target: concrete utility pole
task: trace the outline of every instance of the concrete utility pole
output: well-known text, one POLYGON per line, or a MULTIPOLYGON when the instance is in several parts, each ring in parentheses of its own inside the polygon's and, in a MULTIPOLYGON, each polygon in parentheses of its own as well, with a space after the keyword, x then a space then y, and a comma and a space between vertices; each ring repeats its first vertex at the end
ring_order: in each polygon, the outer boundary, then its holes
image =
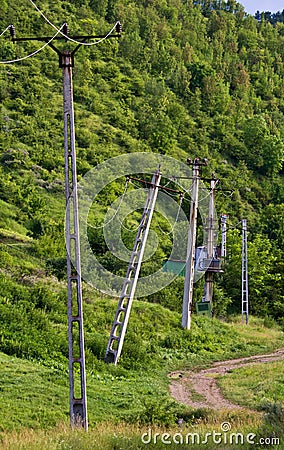
MULTIPOLYGON (((46 42, 59 55, 59 65, 62 69, 63 79, 64 130, 65 187, 66 203, 66 233, 67 267, 68 313, 68 332, 69 366, 70 404, 70 420, 71 426, 82 426, 88 431, 85 360, 83 318, 83 312, 81 278, 80 243, 78 212, 77 181, 74 114, 73 101, 72 70, 74 63, 74 53, 82 46, 84 41, 94 38, 106 38, 101 36, 69 36, 80 41, 73 51, 61 51, 53 44, 53 40, 67 40, 65 36, 57 36, 51 41, 51 37, 13 38, 14 42, 19 41, 34 40, 46 42)), ((116 28, 117 34, 108 34, 107 38, 120 37, 121 25, 117 21, 116 28)), ((62 28, 64 35, 69 35, 67 23, 62 28)))
POLYGON ((247 243, 247 223, 246 219, 243 219, 242 222, 242 322, 246 321, 246 324, 248 324, 249 316, 249 311, 248 304, 249 300, 248 293, 248 266, 247 243))
POLYGON ((221 257, 225 259, 227 255, 226 246, 226 241, 227 227, 226 222, 228 217, 229 219, 229 215, 223 214, 221 216, 221 231, 222 235, 221 240, 222 238, 221 245, 221 257))
POLYGON ((208 225, 208 232, 207 253, 207 257, 209 262, 209 266, 206 272, 205 277, 205 301, 210 303, 210 308, 212 312, 213 300, 213 281, 214 273, 210 269, 210 264, 214 257, 214 234, 215 226, 214 213, 215 187, 219 180, 214 178, 213 174, 210 183, 210 193, 209 202, 208 225))
POLYGON ((150 227, 154 211, 159 189, 161 177, 160 167, 153 175, 141 220, 139 225, 135 242, 133 248, 127 271, 115 316, 107 347, 105 358, 105 362, 117 364, 122 350, 123 345, 136 288, 141 267, 150 227))
POLYGON ((183 304, 182 317, 182 327, 188 329, 191 327, 191 319, 193 295, 194 270, 195 264, 196 233, 197 225, 198 192, 200 177, 200 167, 208 164, 205 161, 201 162, 199 158, 195 158, 193 162, 188 157, 187 163, 193 166, 193 181, 191 199, 190 216, 187 249, 187 255, 185 273, 183 304))
POLYGON ((65 173, 66 213, 66 237, 67 259, 67 277, 68 299, 68 336, 69 358, 70 402, 70 411, 71 425, 82 425, 87 430, 88 426, 85 363, 83 320, 81 277, 80 248, 80 242, 78 212, 76 159, 75 140, 75 132, 73 99, 72 76, 73 58, 71 53, 66 51, 61 54, 62 59, 61 64, 63 75, 64 119, 64 139, 65 173), (80 384, 75 391, 76 375, 76 368, 80 375, 80 384), (72 269, 71 257, 74 265, 72 269), (78 338, 74 337, 78 334, 78 338))

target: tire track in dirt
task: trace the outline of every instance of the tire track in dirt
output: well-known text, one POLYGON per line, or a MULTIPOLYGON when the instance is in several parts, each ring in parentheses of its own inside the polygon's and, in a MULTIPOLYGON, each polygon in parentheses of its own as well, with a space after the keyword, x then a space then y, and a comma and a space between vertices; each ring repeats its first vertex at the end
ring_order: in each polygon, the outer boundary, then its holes
POLYGON ((186 372, 180 371, 172 372, 168 375, 171 379, 170 392, 173 398, 177 401, 191 406, 195 408, 230 409, 245 409, 225 399, 214 377, 218 375, 224 375, 230 371, 248 365, 260 363, 267 363, 284 359, 284 347, 270 354, 252 356, 223 361, 215 362, 211 367, 197 371, 199 372, 187 371, 186 372))

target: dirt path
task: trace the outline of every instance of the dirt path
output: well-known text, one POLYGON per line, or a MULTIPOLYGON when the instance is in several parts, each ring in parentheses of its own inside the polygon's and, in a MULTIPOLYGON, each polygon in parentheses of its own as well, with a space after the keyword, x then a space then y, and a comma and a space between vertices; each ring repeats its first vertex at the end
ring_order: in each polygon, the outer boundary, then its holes
POLYGON ((170 373, 169 376, 171 378, 170 391, 173 398, 179 402, 189 405, 195 408, 232 409, 243 409, 238 405, 234 404, 224 398, 220 390, 214 377, 218 375, 224 375, 231 370, 239 368, 249 364, 266 363, 279 360, 284 359, 284 348, 273 353, 264 355, 259 355, 241 358, 214 363, 210 368, 204 369, 197 372, 183 372, 179 371, 170 373))

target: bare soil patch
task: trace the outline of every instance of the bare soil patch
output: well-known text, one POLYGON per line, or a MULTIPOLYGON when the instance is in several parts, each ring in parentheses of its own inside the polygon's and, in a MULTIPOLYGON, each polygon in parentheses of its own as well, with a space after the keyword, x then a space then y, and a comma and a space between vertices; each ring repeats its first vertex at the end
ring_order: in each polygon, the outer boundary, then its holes
POLYGON ((232 403, 223 396, 221 391, 217 384, 215 377, 219 375, 224 375, 230 371, 250 364, 265 363, 284 359, 284 347, 270 354, 252 356, 229 360, 214 363, 210 368, 199 370, 198 372, 190 371, 184 372, 180 371, 172 372, 168 375, 171 379, 170 392, 173 398, 179 402, 189 405, 195 408, 230 409, 245 409, 242 407, 232 403))

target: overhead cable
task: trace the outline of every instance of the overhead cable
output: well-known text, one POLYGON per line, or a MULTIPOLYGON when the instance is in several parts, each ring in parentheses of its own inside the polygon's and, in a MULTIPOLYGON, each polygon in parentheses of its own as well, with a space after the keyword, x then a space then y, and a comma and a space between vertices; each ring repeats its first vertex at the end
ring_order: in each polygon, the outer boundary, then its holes
POLYGON ((237 228, 242 222, 242 220, 240 220, 235 226, 231 226, 226 228, 226 230, 222 231, 222 233, 226 233, 228 230, 232 230, 237 228))
POLYGON ((60 33, 60 30, 58 30, 53 37, 40 48, 37 50, 28 55, 24 56, 24 57, 12 60, 0 61, 0 64, 7 64, 11 63, 20 62, 21 61, 29 58, 32 57, 37 54, 41 51, 53 41, 56 36, 60 33))
POLYGON ((10 29, 11 25, 8 25, 4 31, 0 34, 0 38, 3 34, 4 35, 5 32, 10 29))
POLYGON ((157 223, 159 228, 162 233, 168 235, 173 234, 175 227, 178 221, 179 217, 182 207, 182 203, 184 199, 184 196, 182 192, 180 195, 178 211, 177 212, 174 223, 172 226, 170 231, 169 232, 165 232, 160 226, 158 222, 157 223))
POLYGON ((89 223, 86 225, 94 229, 101 229, 105 227, 114 220, 118 213, 121 206, 123 202, 127 192, 128 186, 130 182, 129 178, 127 176, 124 191, 120 199, 119 205, 112 216, 107 222, 100 226, 94 226, 89 223))
POLYGON ((94 42, 89 43, 83 42, 78 41, 70 37, 55 26, 46 16, 37 6, 33 1, 34 0, 30 0, 31 3, 34 7, 41 15, 46 21, 49 24, 63 36, 68 40, 77 44, 88 46, 91 46, 96 45, 107 39, 110 34, 115 30, 117 25, 121 23, 120 22, 116 22, 116 23, 110 31, 102 38, 94 42))

